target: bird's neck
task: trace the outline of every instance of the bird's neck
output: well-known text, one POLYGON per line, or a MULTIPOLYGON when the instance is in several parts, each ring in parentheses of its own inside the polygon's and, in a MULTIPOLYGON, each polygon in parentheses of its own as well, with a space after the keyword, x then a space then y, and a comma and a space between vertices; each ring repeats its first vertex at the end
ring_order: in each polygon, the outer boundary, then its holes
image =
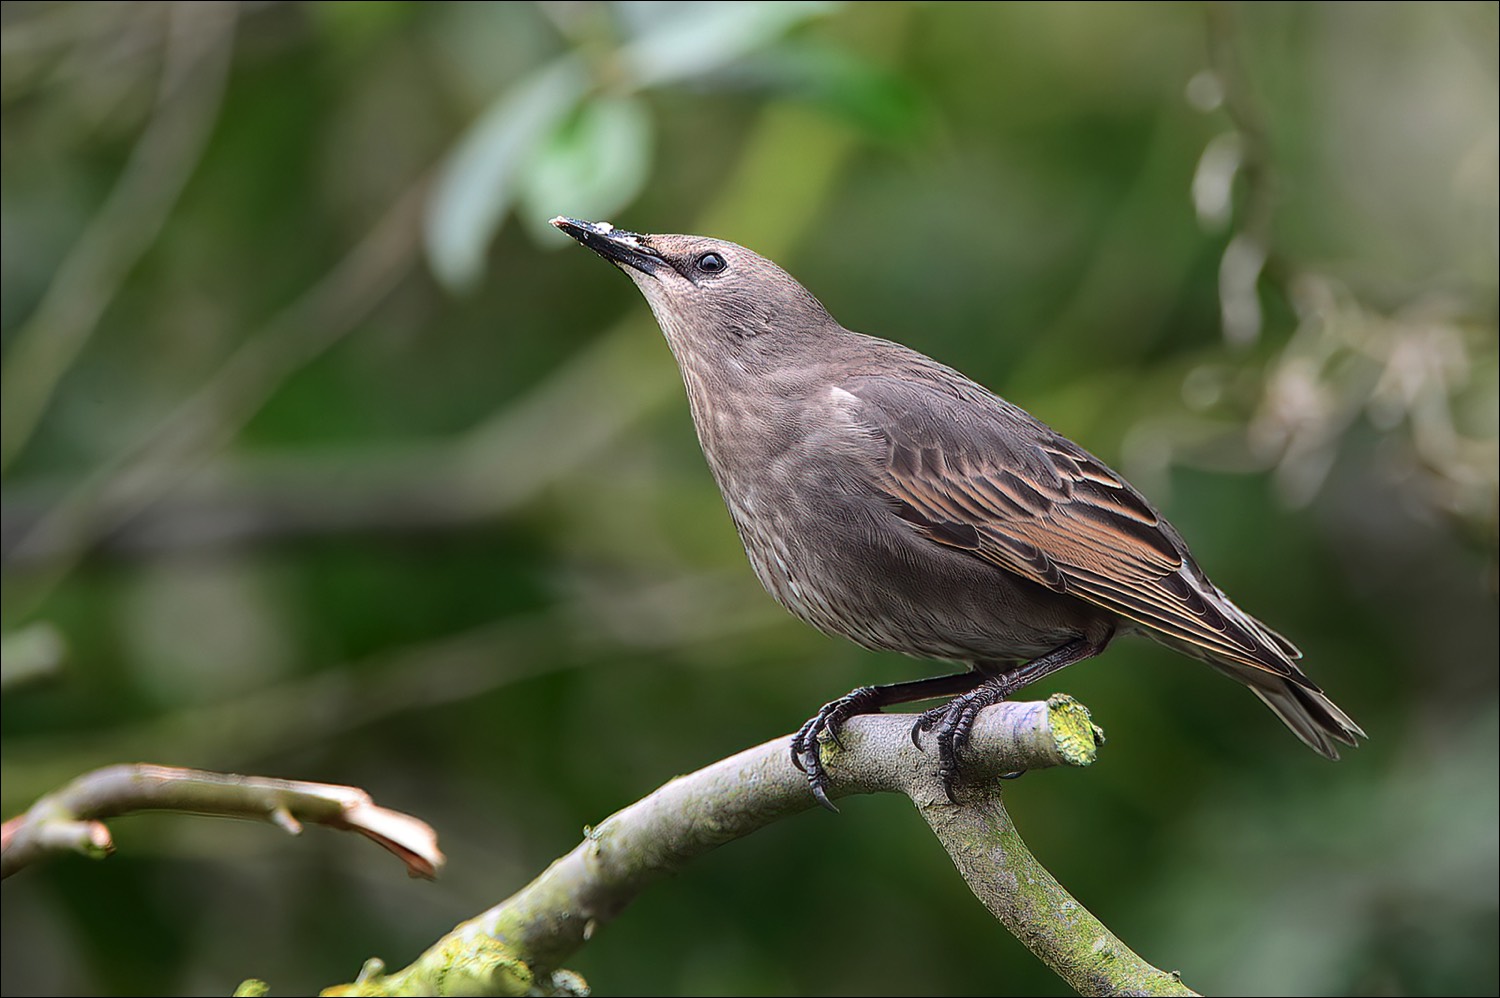
POLYGON ((805 423, 808 410, 805 402, 811 393, 827 390, 826 379, 820 373, 822 365, 786 356, 787 347, 750 341, 725 347, 717 343, 711 354, 668 336, 681 371, 700 444, 716 479, 726 496, 754 494, 756 481, 769 468, 803 445, 809 430, 805 423))

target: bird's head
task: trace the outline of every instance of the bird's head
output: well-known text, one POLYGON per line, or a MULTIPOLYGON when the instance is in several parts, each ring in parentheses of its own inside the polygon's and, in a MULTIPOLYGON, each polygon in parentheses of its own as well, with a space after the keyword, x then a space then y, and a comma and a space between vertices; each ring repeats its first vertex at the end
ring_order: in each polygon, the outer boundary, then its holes
POLYGON ((778 334, 813 333, 833 321, 816 298, 776 264, 735 243, 691 235, 639 234, 618 229, 609 224, 557 217, 550 223, 618 266, 641 290, 674 348, 702 349, 712 342, 736 342, 778 334))

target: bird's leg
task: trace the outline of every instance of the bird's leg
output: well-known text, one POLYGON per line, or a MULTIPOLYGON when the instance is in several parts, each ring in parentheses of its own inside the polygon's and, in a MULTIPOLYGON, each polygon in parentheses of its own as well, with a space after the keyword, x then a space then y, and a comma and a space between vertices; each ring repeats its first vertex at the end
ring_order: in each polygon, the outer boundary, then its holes
POLYGON ((861 687, 825 705, 799 729, 792 739, 791 752, 793 765, 806 774, 813 794, 820 804, 831 811, 838 812, 826 792, 827 780, 820 756, 819 741, 825 735, 839 745, 838 732, 849 718, 862 714, 877 713, 885 706, 957 694, 973 695, 972 691, 987 680, 980 672, 970 671, 952 675, 878 686, 861 687))
MULTIPOLYGON (((945 704, 921 713, 911 731, 912 741, 920 747, 920 734, 930 730, 935 731, 939 758, 939 775, 949 802, 955 802, 954 791, 958 775, 958 755, 966 748, 977 716, 985 708, 1001 701, 1023 687, 1053 672, 1099 653, 1103 646, 1080 638, 1007 672, 985 676, 978 685, 945 704)), ((1006 774, 1012 778, 1021 774, 1006 774)))

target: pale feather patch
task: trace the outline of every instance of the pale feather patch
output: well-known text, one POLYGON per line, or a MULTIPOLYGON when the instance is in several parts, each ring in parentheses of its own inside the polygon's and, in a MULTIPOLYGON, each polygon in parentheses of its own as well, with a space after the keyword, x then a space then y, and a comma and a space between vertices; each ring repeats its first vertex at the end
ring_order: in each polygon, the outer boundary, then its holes
POLYGON ((829 397, 836 407, 851 413, 862 407, 864 403, 855 395, 837 385, 831 385, 829 389, 829 397))

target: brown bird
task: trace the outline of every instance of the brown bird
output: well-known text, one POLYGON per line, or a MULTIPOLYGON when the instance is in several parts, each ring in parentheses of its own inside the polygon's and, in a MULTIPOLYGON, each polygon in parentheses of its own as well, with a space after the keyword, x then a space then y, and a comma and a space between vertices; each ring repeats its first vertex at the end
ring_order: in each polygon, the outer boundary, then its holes
POLYGON ((831 808, 817 743, 853 716, 896 704, 948 695, 954 699, 919 716, 912 737, 934 731, 942 776, 951 800, 958 760, 978 711, 1056 670, 1098 654, 1120 633, 1140 633, 1204 662, 1250 688, 1307 745, 1331 760, 1365 733, 1298 668, 1299 649, 1235 605, 1198 567, 1181 536, 1142 495, 1101 460, 962 374, 900 344, 847 330, 808 291, 776 264, 734 243, 687 235, 646 235, 561 217, 551 223, 621 268, 645 295, 679 364, 702 448, 760 582, 779 603, 811 625, 869 648, 968 663, 966 673, 856 689, 824 706, 793 739, 792 756, 820 803, 831 808))

